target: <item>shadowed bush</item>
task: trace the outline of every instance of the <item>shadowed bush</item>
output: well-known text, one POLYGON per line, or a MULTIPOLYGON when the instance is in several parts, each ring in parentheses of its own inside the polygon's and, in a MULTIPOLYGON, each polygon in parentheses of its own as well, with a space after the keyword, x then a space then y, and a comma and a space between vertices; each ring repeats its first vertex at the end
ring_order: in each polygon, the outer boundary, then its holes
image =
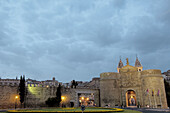
POLYGON ((53 107, 57 106, 57 98, 55 97, 51 97, 53 98, 48 98, 46 102, 45 102, 47 106, 48 104, 48 107, 53 107))

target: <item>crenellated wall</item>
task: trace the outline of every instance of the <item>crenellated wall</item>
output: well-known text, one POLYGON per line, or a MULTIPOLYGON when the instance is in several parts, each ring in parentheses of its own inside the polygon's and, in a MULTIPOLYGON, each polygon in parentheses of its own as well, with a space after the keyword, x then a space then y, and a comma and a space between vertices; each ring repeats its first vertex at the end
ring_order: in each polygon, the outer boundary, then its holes
MULTIPOLYGON (((57 87, 53 86, 39 86, 35 84, 27 84, 27 93, 25 103, 26 103, 26 107, 31 108, 42 107, 46 107, 45 101, 50 97, 55 97, 56 95, 57 87)), ((17 105, 16 108, 20 107, 20 101, 19 96, 16 100, 15 97, 20 95, 19 94, 18 90, 18 85, 14 86, 8 85, 0 85, 0 109, 11 108, 15 108, 15 105, 17 105)), ((74 103, 74 107, 78 107, 78 93, 92 93, 94 94, 94 98, 96 106, 99 106, 99 89, 80 88, 79 88, 62 88, 61 91, 63 97, 64 95, 65 99, 62 103, 68 107, 70 107, 70 102, 72 102, 74 103)))
MULTIPOLYGON (((34 107, 41 106, 45 106, 45 101, 50 97, 54 97, 56 93, 56 87, 43 87, 39 86, 41 87, 36 86, 30 87, 30 85, 27 87, 28 91, 28 92, 26 96, 26 103, 27 107, 34 107)), ((15 106, 16 104, 16 107, 20 107, 20 100, 19 96, 18 85, 12 86, 14 85, 0 85, 0 107, 1 109, 6 108, 15 108, 15 106), (17 99, 14 97, 18 96, 18 98, 17 99)))
MULTIPOLYGON (((119 73, 111 72, 101 73, 100 76, 100 85, 95 86, 95 84, 98 84, 99 79, 90 83, 90 85, 95 87, 88 87, 90 86, 83 87, 71 88, 67 88, 63 86, 62 91, 62 96, 65 96, 66 98, 62 103, 69 107, 71 103, 74 103, 74 107, 78 107, 79 105, 79 94, 82 94, 94 96, 94 101, 97 107, 101 105, 103 107, 107 105, 110 105, 111 107, 120 106, 122 105, 127 107, 130 95, 128 98, 127 93, 130 91, 134 91, 134 95, 136 100, 136 107, 140 105, 141 107, 145 107, 149 106, 151 108, 167 108, 167 104, 164 83, 164 79, 162 75, 160 70, 153 69, 141 71, 141 72, 136 69, 138 68, 128 65, 121 68, 119 73)), ((34 108, 35 107, 42 107, 46 106, 45 101, 50 97, 55 97, 57 88, 56 86, 41 85, 33 84, 27 84, 27 88, 26 105, 28 107, 34 108)), ((0 84, 0 109, 9 108, 15 108, 16 104, 18 108, 20 104, 19 99, 20 98, 15 98, 18 94, 18 84, 0 84)))

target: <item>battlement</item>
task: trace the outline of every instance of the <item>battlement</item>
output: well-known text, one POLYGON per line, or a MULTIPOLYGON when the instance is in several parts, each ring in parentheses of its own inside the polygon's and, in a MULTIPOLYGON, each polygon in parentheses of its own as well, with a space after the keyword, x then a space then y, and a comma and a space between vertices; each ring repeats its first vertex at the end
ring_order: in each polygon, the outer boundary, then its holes
POLYGON ((150 75, 148 76, 155 75, 161 75, 161 70, 157 69, 151 69, 147 70, 143 70, 141 73, 141 75, 150 75))
POLYGON ((100 76, 100 80, 105 79, 119 79, 120 75, 119 73, 113 72, 103 72, 105 73, 101 73, 100 76))

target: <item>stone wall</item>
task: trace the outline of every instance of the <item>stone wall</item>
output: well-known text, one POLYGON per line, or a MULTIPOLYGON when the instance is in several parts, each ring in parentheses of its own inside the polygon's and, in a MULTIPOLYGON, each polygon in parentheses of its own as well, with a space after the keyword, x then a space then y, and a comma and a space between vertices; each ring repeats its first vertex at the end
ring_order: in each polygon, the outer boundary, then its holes
POLYGON ((142 104, 142 99, 141 84, 141 73, 137 71, 128 71, 130 72, 120 73, 121 75, 120 80, 121 96, 121 104, 122 102, 123 106, 127 106, 127 104, 126 95, 127 91, 131 90, 135 91, 136 96, 136 100, 137 104, 136 102, 137 106, 138 104, 142 105, 143 103, 142 104))
POLYGON ((160 70, 156 70, 152 69, 150 70, 146 70, 139 72, 135 67, 127 65, 121 69, 120 68, 120 73, 109 72, 100 74, 100 98, 101 106, 103 107, 107 105, 109 105, 112 107, 116 106, 117 105, 122 105, 127 107, 128 99, 127 101, 126 93, 129 91, 134 91, 136 96, 136 104, 137 106, 146 107, 149 105, 150 108, 167 108, 166 94, 165 93, 164 80, 160 70), (147 94, 147 88, 149 92, 147 94), (154 92, 154 94, 151 93, 154 92), (159 96, 158 94, 159 91, 159 96))
MULTIPOLYGON (((145 107, 148 105, 152 108, 167 108, 167 103, 164 84, 164 80, 160 70, 146 70, 139 72, 138 73, 137 69, 131 66, 125 66, 124 68, 120 69, 120 73, 109 72, 100 74, 100 89, 94 85, 99 83, 97 82, 91 82, 92 88, 88 87, 76 88, 62 88, 62 94, 65 98, 65 100, 61 102, 68 107, 70 107, 70 102, 74 103, 74 107, 78 107, 79 105, 79 100, 78 95, 81 94, 93 94, 94 96, 94 100, 96 104, 96 106, 100 106, 105 107, 103 106, 109 105, 112 107, 117 106, 121 106, 121 105, 125 106, 127 105, 127 101, 126 96, 127 91, 132 90, 135 92, 136 96, 137 105, 140 105, 141 107, 145 107), (158 96, 158 92, 159 90, 159 94, 158 96)), ((27 107, 42 107, 46 106, 45 101, 50 97, 55 97, 56 93, 57 87, 53 86, 49 86, 33 85, 28 84, 27 89, 26 103, 27 107)), ((9 83, 8 85, 0 84, 0 109, 5 108, 15 108, 16 104, 18 108, 20 104, 19 98, 15 100, 15 96, 17 96, 19 92, 18 91, 18 85, 16 84, 10 85, 9 83)))
POLYGON ((101 107, 105 107, 103 106, 109 105, 113 107, 113 106, 117 106, 120 105, 120 93, 119 80, 118 80, 120 75, 118 73, 114 73, 110 72, 111 73, 101 73, 100 76, 101 77, 100 80, 100 97, 101 107))
MULTIPOLYGON (((35 107, 46 106, 45 103, 46 100, 50 97, 54 97, 56 94, 56 89, 58 88, 54 87, 50 87, 46 88, 48 87, 34 86, 30 87, 30 84, 27 88, 28 92, 26 96, 26 100, 25 100, 27 107, 35 107)), ((20 107, 20 98, 18 97, 18 99, 17 99, 14 97, 19 96, 18 86, 18 85, 13 86, 9 85, 0 85, 0 106, 1 110, 3 108, 15 108, 15 104, 18 106, 16 107, 20 107)))
POLYGON ((28 88, 28 95, 27 93, 26 103, 27 107, 35 107, 46 106, 45 103, 46 100, 50 97, 55 97, 56 95, 56 91, 57 87, 51 86, 53 87, 48 86, 44 87, 40 86, 32 86, 28 85, 27 90, 28 88))
POLYGON ((0 108, 4 109, 5 108, 15 108, 15 104, 16 104, 18 108, 19 102, 19 98, 17 99, 14 97, 18 95, 17 88, 19 87, 17 85, 13 86, 14 85, 0 85, 0 108))
POLYGON ((166 94, 165 93, 164 80, 160 70, 146 70, 142 72, 142 84, 143 96, 143 100, 144 108, 147 104, 148 105, 153 108, 167 108, 166 94))
MULTIPOLYGON (((50 97, 55 97, 56 95, 56 93, 57 87, 51 86, 53 87, 47 86, 44 87, 36 85, 32 85, 28 84, 27 89, 27 93, 25 103, 26 103, 26 107, 34 108, 39 107, 46 107, 45 101, 50 97)), ((1 84, 0 89, 0 109, 11 108, 15 108, 15 103, 17 106, 17 108, 20 107, 20 99, 15 99, 15 96, 19 96, 19 93, 17 89, 18 89, 18 85, 16 86, 4 85, 2 86, 1 84)), ((78 107, 78 93, 93 93, 94 95, 96 105, 99 106, 99 89, 89 89, 83 88, 85 89, 79 88, 75 88, 77 89, 71 88, 62 88, 61 93, 62 91, 62 96, 66 97, 65 98, 65 100, 61 103, 68 107, 70 107, 70 102, 74 102, 74 107, 78 107)))

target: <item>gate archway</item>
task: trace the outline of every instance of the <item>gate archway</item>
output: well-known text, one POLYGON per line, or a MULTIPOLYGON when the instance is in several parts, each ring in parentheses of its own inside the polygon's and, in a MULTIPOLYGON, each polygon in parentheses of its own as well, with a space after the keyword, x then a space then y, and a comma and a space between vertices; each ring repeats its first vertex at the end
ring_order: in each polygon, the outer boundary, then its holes
POLYGON ((128 90, 126 93, 126 106, 129 107, 137 106, 136 94, 135 91, 131 90, 128 90))

